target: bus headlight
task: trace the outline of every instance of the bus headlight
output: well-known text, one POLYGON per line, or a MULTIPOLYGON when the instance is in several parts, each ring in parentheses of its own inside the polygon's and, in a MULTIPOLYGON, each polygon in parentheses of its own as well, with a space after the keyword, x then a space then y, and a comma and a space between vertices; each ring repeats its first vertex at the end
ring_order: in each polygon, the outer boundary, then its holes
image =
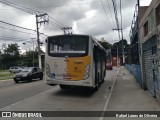
POLYGON ((88 79, 90 76, 90 70, 91 68, 90 67, 92 66, 88 65, 87 65, 85 69, 84 78, 84 79, 88 79))

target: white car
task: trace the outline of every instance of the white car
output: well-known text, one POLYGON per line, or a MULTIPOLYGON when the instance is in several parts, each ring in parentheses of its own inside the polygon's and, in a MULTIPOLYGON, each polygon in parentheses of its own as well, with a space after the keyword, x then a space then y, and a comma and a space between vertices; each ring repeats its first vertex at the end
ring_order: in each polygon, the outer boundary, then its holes
POLYGON ((9 70, 11 73, 17 73, 21 71, 23 69, 20 67, 10 67, 9 70))

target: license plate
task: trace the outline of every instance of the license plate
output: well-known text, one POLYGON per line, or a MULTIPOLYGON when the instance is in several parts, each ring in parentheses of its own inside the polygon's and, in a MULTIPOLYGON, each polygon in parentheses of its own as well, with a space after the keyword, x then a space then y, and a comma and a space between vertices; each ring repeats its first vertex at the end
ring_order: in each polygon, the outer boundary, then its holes
POLYGON ((67 75, 63 75, 63 79, 71 79, 71 76, 67 75))
POLYGON ((16 78, 16 80, 20 80, 20 78, 16 78))

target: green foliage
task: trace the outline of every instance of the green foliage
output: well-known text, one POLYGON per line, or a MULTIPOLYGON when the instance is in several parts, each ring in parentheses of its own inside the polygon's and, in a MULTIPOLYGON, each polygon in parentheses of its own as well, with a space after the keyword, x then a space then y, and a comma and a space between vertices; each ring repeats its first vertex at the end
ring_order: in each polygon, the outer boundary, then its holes
MULTIPOLYGON (((27 51, 23 54, 20 54, 19 49, 19 48, 18 44, 14 43, 16 44, 7 44, 9 45, 3 44, 3 49, 1 49, 0 54, 0 68, 3 69, 7 69, 12 66, 31 66, 35 65, 33 66, 38 66, 38 50, 36 47, 35 51, 27 51), (33 62, 34 60, 34 64, 33 62)), ((44 53, 41 49, 41 53, 44 54, 44 53)))
POLYGON ((15 61, 17 61, 20 57, 19 51, 19 47, 18 44, 14 43, 16 44, 8 44, 8 46, 6 45, 3 50, 2 53, 4 54, 1 54, 1 59, 0 60, 2 61, 0 61, 2 65, 0 66, 4 65, 6 65, 2 67, 7 68, 11 66, 15 65, 15 61))
POLYGON ((18 44, 14 43, 16 44, 8 44, 8 47, 4 49, 4 54, 8 54, 7 55, 19 57, 19 50, 18 46, 19 48, 18 44))
POLYGON ((98 41, 105 49, 109 49, 112 48, 112 45, 109 43, 105 41, 98 41))
POLYGON ((22 58, 23 62, 23 66, 34 66, 32 65, 37 66, 38 66, 38 52, 36 51, 27 51, 23 54, 22 58), (33 62, 34 62, 34 63, 33 64, 33 62))
MULTIPOLYGON (((122 40, 120 40, 120 41, 113 44, 113 48, 117 48, 117 45, 120 50, 122 47, 122 40)), ((125 40, 124 38, 123 43, 125 47, 125 48, 129 48, 130 47, 129 44, 128 45, 126 38, 125 40)))

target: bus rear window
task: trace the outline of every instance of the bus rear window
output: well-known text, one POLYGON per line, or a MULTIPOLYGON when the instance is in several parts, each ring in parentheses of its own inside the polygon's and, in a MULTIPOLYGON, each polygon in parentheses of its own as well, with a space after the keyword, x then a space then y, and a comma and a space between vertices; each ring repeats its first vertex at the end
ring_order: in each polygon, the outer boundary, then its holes
POLYGON ((88 46, 89 36, 85 36, 66 35, 62 36, 58 36, 50 37, 48 39, 48 53, 50 56, 57 57, 66 57, 64 56, 73 57, 79 57, 86 56, 88 53, 88 46))

